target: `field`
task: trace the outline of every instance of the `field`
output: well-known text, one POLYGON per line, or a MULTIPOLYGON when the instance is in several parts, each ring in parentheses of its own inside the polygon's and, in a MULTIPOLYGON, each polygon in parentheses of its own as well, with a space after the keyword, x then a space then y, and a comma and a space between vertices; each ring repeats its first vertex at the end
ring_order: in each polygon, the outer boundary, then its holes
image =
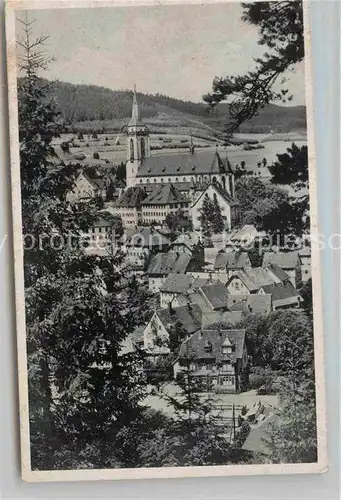
MULTIPOLYGON (((265 179, 270 177, 268 168, 261 163, 260 168, 257 164, 266 158, 268 166, 278 159, 276 155, 285 152, 293 141, 299 146, 306 145, 306 140, 303 135, 285 134, 272 135, 266 134, 237 134, 235 138, 253 141, 258 139, 261 149, 245 150, 243 145, 224 147, 221 141, 208 137, 192 135, 193 141, 198 150, 204 148, 213 152, 217 150, 223 159, 227 156, 233 168, 245 161, 245 169, 253 172, 260 177, 265 179)), ((111 167, 127 160, 126 145, 127 140, 125 134, 98 134, 98 139, 93 139, 90 134, 84 134, 83 140, 79 140, 75 134, 64 134, 59 138, 55 139, 53 145, 58 147, 64 141, 69 141, 74 137, 74 146, 70 147, 71 154, 85 154, 87 164, 96 164, 111 167), (99 153, 99 161, 93 158, 94 153, 99 153)), ((189 134, 172 132, 172 134, 150 134, 151 153, 153 156, 173 154, 187 151, 191 140, 189 134)))

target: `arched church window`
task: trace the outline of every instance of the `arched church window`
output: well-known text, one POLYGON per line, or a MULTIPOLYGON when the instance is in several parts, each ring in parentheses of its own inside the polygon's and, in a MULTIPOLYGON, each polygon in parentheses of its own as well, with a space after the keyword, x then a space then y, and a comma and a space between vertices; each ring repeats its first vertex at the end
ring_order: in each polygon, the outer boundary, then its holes
POLYGON ((215 176, 212 178, 212 182, 215 183, 217 182, 217 178, 215 176))
POLYGON ((130 160, 133 161, 135 156, 134 151, 134 144, 133 139, 130 139, 130 160))
POLYGON ((145 157, 145 139, 143 138, 141 138, 141 159, 143 160, 145 157))

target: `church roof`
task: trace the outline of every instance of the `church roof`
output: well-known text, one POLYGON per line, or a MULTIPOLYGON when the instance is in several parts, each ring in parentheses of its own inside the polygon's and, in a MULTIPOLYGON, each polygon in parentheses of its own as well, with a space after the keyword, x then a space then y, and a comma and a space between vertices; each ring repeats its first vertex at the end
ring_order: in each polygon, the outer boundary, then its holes
POLYGON ((142 205, 168 205, 182 203, 188 203, 191 201, 183 195, 171 184, 158 184, 148 196, 142 203, 142 205))
POLYGON ((137 178, 142 177, 159 177, 166 176, 196 175, 233 173, 228 159, 222 160, 218 152, 214 152, 205 150, 201 150, 193 153, 180 153, 157 156, 153 156, 145 158, 138 171, 137 178))

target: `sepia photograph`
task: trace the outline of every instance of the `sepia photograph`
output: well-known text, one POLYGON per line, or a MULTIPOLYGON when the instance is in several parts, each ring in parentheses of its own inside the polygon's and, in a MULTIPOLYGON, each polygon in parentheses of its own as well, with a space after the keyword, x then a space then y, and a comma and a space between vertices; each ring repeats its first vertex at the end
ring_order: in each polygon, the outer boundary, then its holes
POLYGON ((75 479, 164 477, 295 472, 320 472, 326 469, 324 399, 322 309, 317 238, 316 183, 312 121, 312 83, 309 77, 309 6, 304 1, 247 2, 123 4, 108 2, 11 2, 6 9, 14 240, 22 468, 23 478, 29 481, 75 479))

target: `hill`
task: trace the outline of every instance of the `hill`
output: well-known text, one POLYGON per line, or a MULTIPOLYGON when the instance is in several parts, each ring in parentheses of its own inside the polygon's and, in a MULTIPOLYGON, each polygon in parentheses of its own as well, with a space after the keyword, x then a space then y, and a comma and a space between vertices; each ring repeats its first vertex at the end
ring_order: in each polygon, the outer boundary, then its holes
MULTIPOLYGON (((65 122, 70 128, 101 131, 118 131, 125 127, 131 112, 132 91, 126 90, 114 90, 92 85, 78 85, 62 82, 54 82, 53 90, 58 107, 65 122)), ((140 106, 141 115, 150 128, 157 133, 168 132, 172 129, 193 129, 193 133, 203 133, 208 136, 219 136, 223 130, 229 113, 229 105, 225 103, 220 104, 215 110, 210 111, 206 104, 185 101, 159 94, 154 95, 138 93, 137 95, 140 106)), ((273 105, 268 105, 257 116, 241 127, 240 132, 249 133, 268 133, 272 131, 276 133, 283 133, 306 130, 306 115, 304 106, 288 107, 273 105)))

